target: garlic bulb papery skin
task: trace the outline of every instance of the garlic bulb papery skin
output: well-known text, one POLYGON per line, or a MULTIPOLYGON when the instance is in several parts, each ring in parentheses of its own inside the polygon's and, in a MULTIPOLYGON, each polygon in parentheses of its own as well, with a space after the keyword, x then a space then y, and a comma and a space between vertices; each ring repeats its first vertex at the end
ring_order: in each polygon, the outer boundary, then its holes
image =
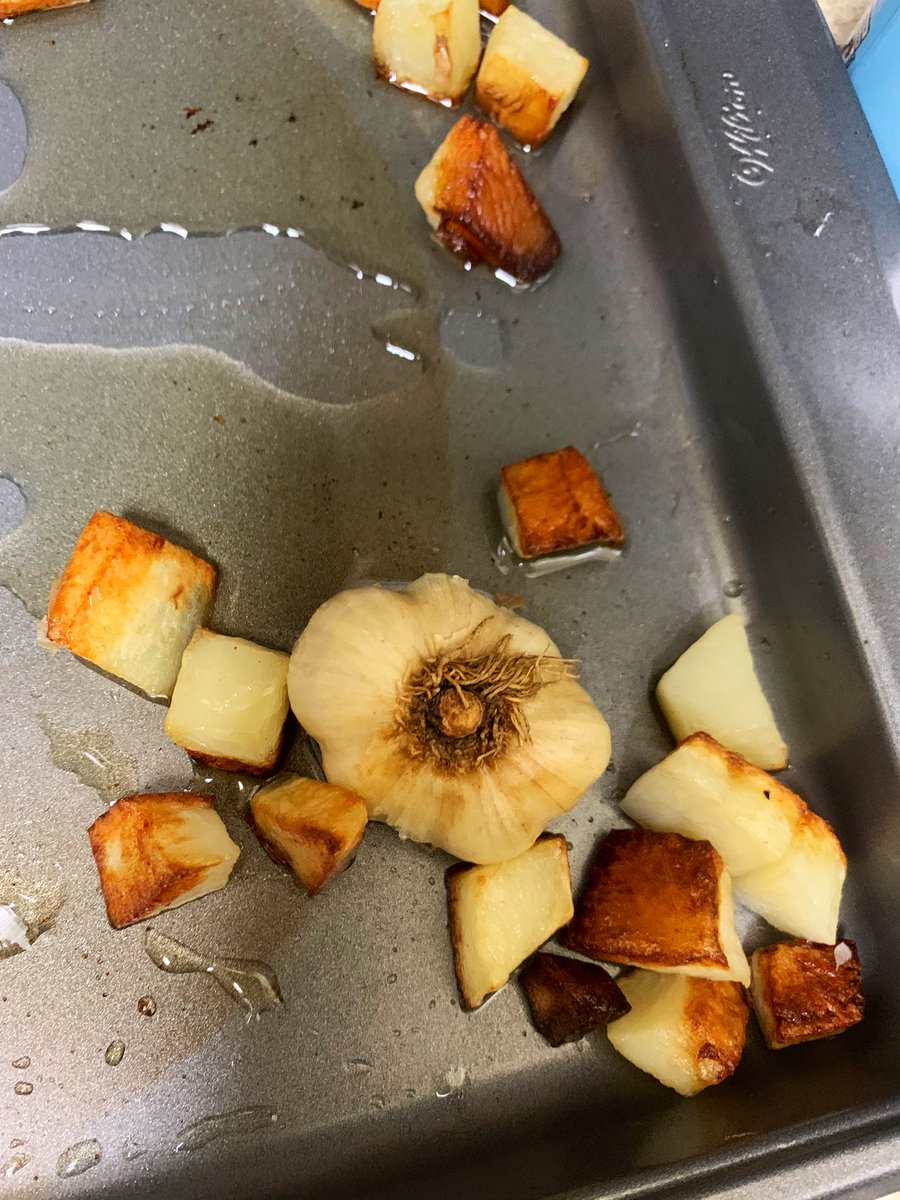
POLYGON ((487 865, 524 853, 553 818, 570 810, 607 767, 610 755, 609 727, 585 690, 573 679, 573 668, 542 629, 477 592, 459 577, 430 573, 400 591, 374 586, 341 592, 318 608, 294 647, 288 674, 289 701, 300 723, 319 744, 327 780, 355 791, 366 800, 371 818, 393 825, 402 836, 437 846, 466 861, 487 865))

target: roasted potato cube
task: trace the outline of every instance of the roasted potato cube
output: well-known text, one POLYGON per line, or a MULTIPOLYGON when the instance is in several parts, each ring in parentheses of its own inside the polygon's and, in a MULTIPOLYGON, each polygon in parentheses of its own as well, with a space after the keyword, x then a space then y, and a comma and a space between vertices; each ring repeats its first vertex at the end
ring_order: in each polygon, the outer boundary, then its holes
POLYGON ((88 832, 110 924, 120 928, 151 917, 224 887, 240 852, 214 808, 212 797, 185 793, 135 795, 122 798, 94 821, 88 832))
POLYGON ((89 2, 89 0, 0 0, 0 19, 12 18, 30 12, 39 10, 72 6, 89 2))
POLYGON ((749 1011, 743 987, 737 983, 637 970, 619 979, 621 989, 632 1010, 609 1027, 608 1036, 613 1046, 633 1064, 684 1096, 692 1096, 709 1086, 722 1082, 736 1071, 744 1049, 749 1011))
POLYGON ((189 551, 118 516, 98 510, 84 527, 49 605, 46 638, 153 696, 171 696, 183 653, 196 627, 209 616, 216 585, 216 569, 189 551))
POLYGON ((446 872, 451 936, 457 979, 465 1008, 473 1009, 506 983, 512 971, 571 918, 573 910, 566 840, 560 835, 541 836, 525 853, 500 863, 483 866, 456 865, 446 872))
POLYGON ((656 690, 657 699, 675 738, 680 741, 697 732, 706 732, 722 744, 764 770, 781 770, 788 765, 788 752, 756 674, 742 617, 732 614, 715 623, 700 639, 690 646, 660 680, 656 690))
POLYGON ((481 40, 478 0, 378 0, 373 33, 373 50, 377 76, 399 87, 420 94, 438 103, 454 108, 463 99, 476 72, 481 55, 481 40))
POLYGON ((600 480, 590 465, 576 448, 569 446, 561 450, 537 455, 502 468, 499 502, 504 525, 516 552, 523 558, 599 543, 618 548, 625 542, 625 534, 618 516, 600 480))
POLYGON ((834 945, 795 940, 755 950, 751 958, 751 995, 754 1009, 769 1048, 776 1049, 838 1034, 862 1021, 864 1013, 860 966, 855 944, 846 940, 834 945))
POLYGON ((621 806, 626 815, 646 828, 707 840, 719 851, 730 874, 734 877, 775 861, 787 851, 799 820, 807 808, 801 798, 766 773, 702 732, 688 738, 662 761, 639 778, 627 792, 621 806))
POLYGON ((553 1047, 579 1040, 595 1029, 619 1018, 629 1011, 629 1006, 616 982, 601 966, 552 953, 538 952, 519 973, 519 982, 525 994, 535 1027, 553 1047))
POLYGON ((374 13, 379 8, 379 0, 354 0, 358 5, 374 13))
POLYGON ((785 854, 774 862, 734 878, 735 897, 743 904, 765 918, 773 927, 797 937, 823 943, 834 943, 836 936, 840 904, 847 863, 838 839, 828 822, 805 807, 799 815, 793 838, 785 854))
POLYGON ((720 856, 709 842, 688 839, 677 834, 619 829, 607 834, 591 867, 587 887, 578 904, 574 920, 559 936, 563 945, 590 958, 672 972, 750 983, 749 965, 735 930, 731 881, 720 856))
POLYGON ((509 6, 511 0, 481 0, 480 7, 482 14, 489 18, 499 18, 506 10, 509 6))
POLYGON ((415 194, 438 238, 458 256, 473 263, 483 262, 522 283, 533 283, 548 272, 560 254, 560 241, 544 210, 510 158, 495 127, 470 115, 459 119, 416 181, 415 194))
POLYGON ((588 68, 588 61, 557 36, 514 5, 510 5, 502 14, 490 36, 476 80, 475 102, 524 146, 535 147, 544 142, 573 100, 588 68))
POLYGON ((185 651, 165 723, 166 734, 199 762, 226 770, 241 770, 255 775, 271 772, 278 758, 288 709, 287 672, 289 656, 240 638, 228 637, 199 628, 185 651))
POLYGON ((250 806, 254 829, 267 852, 277 861, 291 868, 310 895, 318 892, 331 877, 348 865, 362 840, 368 819, 365 801, 355 793, 342 787, 292 775, 262 787, 251 797, 250 806))

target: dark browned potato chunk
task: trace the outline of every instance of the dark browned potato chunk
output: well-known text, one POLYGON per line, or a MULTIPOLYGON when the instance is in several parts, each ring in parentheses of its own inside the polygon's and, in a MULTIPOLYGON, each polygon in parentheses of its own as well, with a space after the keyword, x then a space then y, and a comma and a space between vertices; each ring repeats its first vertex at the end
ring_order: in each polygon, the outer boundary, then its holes
POLYGON ((519 979, 527 1000, 535 1027, 553 1047, 580 1039, 595 1029, 624 1015, 631 1009, 617 983, 602 967, 552 953, 538 952, 520 972, 519 979))
POLYGON ((485 262, 524 283, 534 282, 548 272, 561 252, 560 241, 547 215, 509 155, 494 125, 467 115, 457 122, 416 181, 415 194, 436 234, 454 253, 471 262, 485 262))
POLYGON ((751 991, 753 1006, 769 1047, 776 1049, 838 1034, 861 1021, 864 1014, 860 965, 855 944, 846 940, 833 945, 797 939, 756 950, 751 957, 752 982, 751 991))
POLYGON ((517 552, 523 558, 599 543, 612 547, 621 547, 625 541, 624 529, 597 474, 577 449, 570 446, 560 450, 536 456, 502 467, 500 503, 504 523, 517 552))

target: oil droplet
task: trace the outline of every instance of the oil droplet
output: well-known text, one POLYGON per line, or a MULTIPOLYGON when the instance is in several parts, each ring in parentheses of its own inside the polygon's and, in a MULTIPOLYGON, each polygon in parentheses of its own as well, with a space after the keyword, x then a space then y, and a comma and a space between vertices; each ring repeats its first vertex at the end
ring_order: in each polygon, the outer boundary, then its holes
POLYGON ((141 1157, 147 1153, 146 1147, 136 1143, 126 1143, 122 1150, 122 1157, 127 1161, 132 1161, 141 1157))
POLYGON ((9 1144, 9 1149, 15 1149, 25 1145, 25 1140, 18 1138, 13 1138, 9 1144))
POLYGON ((10 534, 21 525, 25 518, 27 507, 25 497, 19 485, 9 478, 0 476, 0 538, 10 534))
POLYGON ((102 1155, 102 1149, 97 1139, 86 1139, 71 1146, 60 1155, 57 1162, 56 1173, 61 1178, 70 1178, 81 1174, 94 1167, 100 1162, 102 1155))
POLYGON ((33 1085, 31 1082, 23 1081, 19 1081, 14 1086, 14 1094, 21 1096, 26 1096, 32 1094, 33 1090, 33 1085))
POLYGON ((744 588, 743 582, 737 579, 733 579, 726 582, 722 589, 725 596, 729 598, 736 598, 742 595, 744 588))
POLYGON ((352 1059, 344 1062, 343 1067, 345 1073, 349 1075, 353 1075, 362 1076, 367 1075, 373 1070, 373 1065, 369 1060, 363 1059, 352 1059))
POLYGON ((0 1177, 10 1178, 29 1163, 29 1157, 20 1153, 11 1155, 0 1167, 0 1177))
POLYGON ((203 956, 173 939, 148 928, 145 938, 145 950, 157 968, 170 973, 197 973, 210 975, 229 997, 247 1009, 248 1019, 280 1006, 283 999, 276 975, 268 965, 257 960, 222 958, 203 956))
POLYGON ((130 795, 138 792, 138 771, 136 759, 119 750, 110 734, 104 729, 97 727, 69 730, 57 725, 44 714, 39 720, 42 729, 48 739, 51 763, 58 769, 75 775, 81 783, 95 791, 106 804, 111 804, 124 795, 130 795))
POLYGON ((40 880, 23 878, 14 870, 0 867, 0 959, 12 956, 25 950, 53 925, 65 901, 65 895, 61 882, 57 879, 40 880))
POLYGON ((386 1107, 387 1103, 386 1097, 382 1094, 373 1094, 370 1099, 370 1107, 377 1110, 382 1110, 386 1107))
POLYGON ((21 1070, 27 1069, 31 1064, 31 1060, 28 1055, 24 1055, 12 1061, 11 1065, 14 1069, 21 1070))
POLYGON ((397 982, 398 977, 396 973, 392 972, 387 975, 386 980, 388 984, 392 984, 397 982))
POLYGON ((279 1115, 273 1110, 259 1105, 243 1109, 207 1116, 183 1128, 176 1136, 175 1152, 195 1151, 224 1137, 269 1131, 275 1126, 279 1115))
POLYGON ((467 1075, 466 1069, 460 1065, 449 1069, 445 1076, 448 1086, 454 1089, 458 1089, 462 1087, 466 1081, 467 1075))
POLYGON ((116 1066, 122 1062, 126 1048, 125 1044, 122 1040, 118 1039, 110 1043, 105 1052, 104 1059, 107 1065, 116 1066))
POLYGON ((455 1093, 458 1093, 464 1085, 467 1077, 467 1073, 465 1068, 461 1066, 457 1066, 449 1069, 445 1074, 444 1078, 436 1089, 435 1094, 437 1098, 446 1098, 455 1093))
POLYGON ((157 1012, 157 1005, 155 1000, 152 996, 146 995, 140 998, 137 1005, 139 1013, 144 1016, 151 1017, 157 1012))

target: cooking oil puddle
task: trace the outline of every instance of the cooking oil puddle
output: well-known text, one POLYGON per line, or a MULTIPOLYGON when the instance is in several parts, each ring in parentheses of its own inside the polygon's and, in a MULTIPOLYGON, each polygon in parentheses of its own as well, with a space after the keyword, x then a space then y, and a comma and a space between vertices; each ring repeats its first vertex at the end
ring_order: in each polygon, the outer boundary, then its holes
POLYGON ((209 975, 230 998, 246 1010, 248 1021, 283 1004, 283 999, 276 975, 268 965, 257 960, 201 955, 183 944, 152 929, 147 930, 145 937, 145 950, 157 967, 165 972, 178 974, 193 973, 209 975))
POLYGON ((100 1143, 95 1139, 86 1139, 71 1146, 62 1152, 57 1162, 56 1173, 58 1177, 65 1179, 80 1175, 93 1168, 102 1160, 102 1149, 100 1143))
MULTIPOLYGON (((276 389, 225 355, 194 347, 123 350, 50 346, 0 340, 0 427, 16 449, 16 471, 43 500, 30 508, 28 538, 0 539, 0 582, 12 586, 32 611, 44 611, 51 581, 59 575, 89 514, 100 507, 187 534, 222 570, 216 602, 216 628, 287 651, 310 614, 363 559, 374 578, 414 578, 440 564, 452 520, 449 426, 442 368, 389 367, 391 376, 407 378, 404 388, 362 398, 341 366, 341 389, 322 370, 317 387, 330 389, 331 403, 276 389), (78 447, 87 447, 101 469, 87 471, 78 447)), ((298 373, 319 369, 293 332, 276 354, 293 387, 298 373)), ((396 325, 398 341, 430 359, 438 337, 427 320, 396 325)), ((362 378, 379 372, 368 320, 346 351, 362 378)), ((67 747, 82 770, 97 766, 76 757, 84 747, 67 747)))
POLYGON ((277 1126, 278 1112, 264 1106, 252 1106, 246 1108, 210 1115, 184 1127, 177 1135, 174 1149, 176 1153, 197 1151, 210 1144, 225 1138, 238 1138, 245 1139, 252 1135, 270 1132, 277 1126))
POLYGON ((252 792, 260 783, 259 779, 248 775, 216 769, 192 760, 192 779, 189 790, 197 794, 212 795, 219 804, 227 804, 234 807, 247 800, 252 792))
POLYGON ((493 552, 494 565, 501 574, 508 577, 537 578, 551 574, 568 571, 575 567, 592 564, 615 562, 622 557, 622 550, 603 546, 595 546, 577 550, 560 552, 531 559, 523 559, 517 554, 508 537, 504 536, 493 552))
POLYGON ((372 333, 389 354, 411 364, 418 364, 420 371, 430 364, 438 347, 438 342, 435 330, 425 315, 419 310, 406 309, 394 312, 372 324, 372 333))
POLYGON ((255 0, 249 22, 243 0, 157 0, 153 10, 128 12, 116 5, 74 11, 54 25, 55 38, 44 21, 20 22, 3 41, 3 73, 28 113, 29 150, 20 178, 0 196, 0 225, 26 221, 56 227, 70 225, 89 213, 92 225, 140 233, 159 225, 162 216, 171 228, 229 231, 259 226, 307 232, 332 258, 407 279, 419 274, 424 240, 418 215, 405 199, 415 177, 406 144, 374 118, 370 70, 349 70, 346 39, 357 25, 355 8, 333 32, 310 15, 307 4, 285 5, 279 0, 255 0), (140 95, 141 104, 122 105, 121 96, 140 95), (115 137, 110 136, 108 113, 115 113, 115 137), (91 105, 75 103, 76 97, 92 95, 91 105))
POLYGON ((7 536, 18 528, 24 521, 27 510, 27 502, 22 488, 13 480, 4 476, 0 476, 0 537, 7 536))
POLYGON ((49 742, 51 763, 58 769, 74 774, 82 784, 94 790, 108 806, 122 797, 138 793, 138 769, 136 759, 119 750, 110 734, 104 729, 97 727, 69 730, 57 725, 47 715, 41 715, 38 720, 49 742))
POLYGON ((17 1153, 10 1156, 0 1167, 0 1177, 10 1178, 27 1165, 30 1161, 29 1157, 21 1153, 17 1153))
POLYGON ((26 950, 45 932, 53 926, 66 898, 62 883, 53 879, 30 879, 22 877, 12 870, 0 868, 0 959, 11 957, 26 950))

